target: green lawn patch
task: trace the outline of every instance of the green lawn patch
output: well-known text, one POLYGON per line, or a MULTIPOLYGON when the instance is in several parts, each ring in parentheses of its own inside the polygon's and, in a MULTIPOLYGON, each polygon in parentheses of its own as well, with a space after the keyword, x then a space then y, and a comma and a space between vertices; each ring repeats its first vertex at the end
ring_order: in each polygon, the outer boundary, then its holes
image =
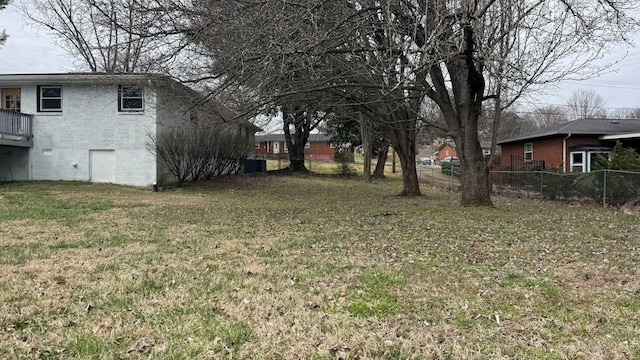
POLYGON ((392 178, 365 184, 361 180, 308 174, 300 176, 241 176, 224 178, 155 193, 141 188, 69 182, 8 183, 0 186, 0 358, 15 359, 442 359, 537 359, 640 358, 640 296, 640 216, 636 213, 515 198, 495 197, 496 208, 463 208, 457 194, 425 187, 423 197, 397 197, 401 179, 392 178))

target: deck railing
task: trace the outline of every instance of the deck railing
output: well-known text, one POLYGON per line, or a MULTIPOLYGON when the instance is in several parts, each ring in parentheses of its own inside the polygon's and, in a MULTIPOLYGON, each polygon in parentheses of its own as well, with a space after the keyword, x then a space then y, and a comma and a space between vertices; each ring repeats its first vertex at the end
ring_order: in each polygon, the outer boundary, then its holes
POLYGON ((511 155, 510 162, 510 170, 515 171, 523 171, 544 170, 545 168, 545 160, 527 160, 523 157, 514 155, 511 155))
POLYGON ((25 114, 19 112, 2 109, 0 109, 0 134, 6 139, 6 135, 16 137, 16 140, 30 140, 32 136, 32 123, 33 115, 25 114))

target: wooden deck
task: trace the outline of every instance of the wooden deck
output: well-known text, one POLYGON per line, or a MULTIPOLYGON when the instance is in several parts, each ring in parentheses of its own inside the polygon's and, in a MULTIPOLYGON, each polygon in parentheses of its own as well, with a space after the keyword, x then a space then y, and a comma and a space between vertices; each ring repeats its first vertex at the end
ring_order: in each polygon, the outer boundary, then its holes
POLYGON ((32 147, 32 125, 33 115, 25 114, 13 111, 2 109, 0 109, 0 145, 16 146, 21 147, 32 147))

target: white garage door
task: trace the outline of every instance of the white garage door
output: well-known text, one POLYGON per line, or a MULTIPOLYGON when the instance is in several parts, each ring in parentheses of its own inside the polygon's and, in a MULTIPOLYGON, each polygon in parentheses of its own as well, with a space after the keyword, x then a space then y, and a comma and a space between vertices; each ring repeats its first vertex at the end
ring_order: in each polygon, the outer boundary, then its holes
POLYGON ((110 183, 115 181, 115 150, 90 150, 90 181, 95 182, 110 183))

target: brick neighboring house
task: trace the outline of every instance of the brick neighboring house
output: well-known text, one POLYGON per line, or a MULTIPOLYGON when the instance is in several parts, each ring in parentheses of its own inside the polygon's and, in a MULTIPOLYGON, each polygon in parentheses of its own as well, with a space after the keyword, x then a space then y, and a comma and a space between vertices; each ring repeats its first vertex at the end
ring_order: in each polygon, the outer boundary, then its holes
MULTIPOLYGON (((256 135, 255 140, 255 147, 256 157, 261 158, 274 158, 288 155, 288 148, 287 148, 284 134, 267 134, 265 135, 256 135)), ((334 146, 330 144, 331 137, 321 133, 311 134, 305 147, 305 159, 318 160, 333 160, 335 152, 334 146)))
POLYGON ((533 163, 535 168, 557 168, 564 172, 589 172, 598 153, 609 154, 618 140, 626 146, 640 149, 640 119, 599 119, 587 118, 569 122, 541 129, 512 138, 502 139, 497 142, 501 147, 501 165, 513 170, 530 169, 533 163))
MULTIPOLYGON (((0 74, 0 181, 31 180, 68 180, 112 183, 137 186, 150 186, 154 183, 170 182, 174 179, 148 149, 149 139, 163 129, 184 126, 205 114, 212 119, 220 118, 221 107, 201 108, 191 105, 196 99, 192 90, 166 77, 147 74, 119 74, 68 73, 64 74, 0 74)), ((241 122, 236 130, 245 133, 249 145, 253 143, 255 132, 259 129, 247 122, 241 122)))
MULTIPOLYGON (((453 157, 459 157, 455 147, 455 143, 451 141, 448 141, 441 144, 437 147, 435 155, 438 161, 442 161, 446 157, 452 156, 453 157)), ((481 142, 481 145, 484 157, 490 155, 490 143, 481 142)))

